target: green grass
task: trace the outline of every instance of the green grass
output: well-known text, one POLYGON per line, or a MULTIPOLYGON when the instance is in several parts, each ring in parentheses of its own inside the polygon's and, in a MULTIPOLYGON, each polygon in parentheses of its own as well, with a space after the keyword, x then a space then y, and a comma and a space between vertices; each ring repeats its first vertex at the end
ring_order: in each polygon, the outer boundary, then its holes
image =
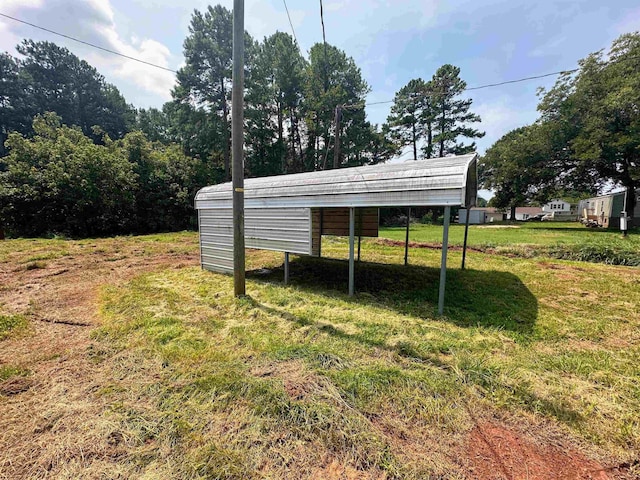
POLYGON ((25 369, 21 367, 10 365, 0 365, 0 383, 8 379, 15 377, 22 377, 26 376, 30 374, 29 370, 25 369))
MULTIPOLYGON (((469 226, 468 245, 473 248, 494 253, 527 257, 547 256, 552 258, 634 266, 640 265, 640 233, 637 229, 624 238, 619 231, 600 229, 589 229, 578 223, 550 222, 525 222, 515 225, 489 225, 469 226)), ((431 244, 442 244, 442 226, 416 224, 410 226, 410 241, 431 244)), ((449 239, 450 245, 459 246, 463 244, 464 234, 464 225, 454 224, 450 228, 449 239)), ((405 229, 397 227, 380 229, 380 237, 400 241, 405 240, 405 229)))
POLYGON ((26 329, 28 325, 27 319, 22 315, 16 315, 0 314, 0 340, 3 340, 13 335, 18 334, 26 329))
POLYGON ((296 258, 291 264, 291 286, 282 285, 281 255, 268 252, 250 252, 248 268, 270 267, 271 272, 249 271, 246 298, 233 299, 231 277, 190 268, 141 275, 127 284, 104 288, 100 310, 106 324, 93 335, 101 350, 95 361, 113 364, 112 383, 101 392, 132 448, 131 462, 139 472, 160 472, 172 478, 281 478, 291 474, 300 478, 323 478, 317 468, 332 457, 352 469, 393 478, 464 477, 464 469, 449 449, 460 446, 477 419, 510 414, 524 425, 541 421, 614 459, 633 459, 640 448, 640 272, 636 269, 578 262, 469 253, 467 270, 459 271, 460 252, 450 253, 445 317, 435 317, 439 255, 438 250, 412 249, 409 268, 402 265, 403 249, 365 240, 357 273, 357 296, 346 297, 346 240, 326 238, 322 252, 333 259, 296 258))

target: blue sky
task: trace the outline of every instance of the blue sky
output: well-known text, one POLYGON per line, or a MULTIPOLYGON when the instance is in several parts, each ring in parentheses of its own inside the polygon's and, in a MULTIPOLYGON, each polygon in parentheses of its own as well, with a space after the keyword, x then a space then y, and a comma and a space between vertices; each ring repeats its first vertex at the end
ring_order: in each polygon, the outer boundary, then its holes
MULTIPOLYGON (((391 100, 395 92, 414 77, 430 78, 440 65, 450 63, 461 67, 461 77, 472 86, 575 68, 578 60, 589 53, 606 47, 622 33, 640 30, 640 6, 636 0, 618 0, 607 2, 600 0, 421 0, 324 0, 327 41, 344 50, 355 59, 371 89, 369 102, 391 100)), ((139 0, 0 0, 1 12, 173 69, 183 65, 182 46, 193 10, 207 8, 207 1, 139 0)), ((122 91, 128 101, 139 107, 159 106, 170 97, 174 74, 139 64, 0 18, 0 49, 15 53, 14 46, 22 38, 47 39, 63 45, 92 64, 122 91)), ((473 110, 483 118, 480 128, 487 133, 477 144, 481 153, 506 132, 536 120, 537 88, 553 86, 554 79, 550 78, 471 92, 473 110)), ((291 32, 282 0, 246 0, 246 28, 257 39, 277 31, 291 32)), ((287 0, 297 38, 304 53, 322 37, 318 1, 287 0)), ((390 105, 378 105, 367 108, 368 119, 376 123, 384 122, 390 105)), ((232 0, 218 2, 231 9, 232 0)))

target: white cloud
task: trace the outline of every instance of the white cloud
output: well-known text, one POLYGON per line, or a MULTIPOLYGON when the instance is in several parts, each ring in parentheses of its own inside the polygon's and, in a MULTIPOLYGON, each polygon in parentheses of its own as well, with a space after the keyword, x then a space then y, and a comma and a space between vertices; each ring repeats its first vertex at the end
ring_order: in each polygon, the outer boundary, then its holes
MULTIPOLYGON (((152 39, 123 38, 118 32, 116 27, 114 11, 109 0, 87 0, 80 2, 76 0, 6 0, 2 3, 4 11, 15 17, 117 52, 135 58, 167 68, 172 57, 170 50, 159 41, 152 39)), ((67 47, 74 53, 94 66, 111 82, 118 78, 132 83, 138 88, 132 90, 144 98, 153 95, 168 101, 176 76, 169 72, 65 39, 7 19, 1 19, 0 24, 1 39, 0 48, 13 53, 15 44, 23 38, 31 38, 35 40, 48 40, 67 47)), ((126 99, 138 105, 135 97, 126 99)))
POLYGON ((624 16, 623 20, 613 26, 611 30, 614 35, 614 38, 625 33, 630 33, 640 31, 640 8, 636 8, 636 9, 628 11, 624 16))
POLYGON ((537 112, 528 108, 519 107, 513 98, 503 97, 496 100, 486 102, 473 105, 472 110, 480 116, 482 121, 477 128, 486 132, 486 136, 478 141, 478 150, 482 153, 505 134, 516 128, 533 123, 537 117, 537 112))

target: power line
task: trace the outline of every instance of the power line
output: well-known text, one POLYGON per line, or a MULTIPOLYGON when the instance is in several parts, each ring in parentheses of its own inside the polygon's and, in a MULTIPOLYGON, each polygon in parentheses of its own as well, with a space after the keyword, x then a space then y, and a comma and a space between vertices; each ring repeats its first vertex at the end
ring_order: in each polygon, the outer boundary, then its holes
POLYGON ((77 38, 61 33, 46 28, 11 16, 0 12, 0 16, 7 18, 32 27, 76 42, 122 57, 150 66, 174 73, 178 71, 155 64, 133 57, 121 53, 77 38))
POLYGON ((323 42, 325 45, 326 48, 326 40, 325 29, 323 11, 323 4, 322 0, 320 0, 320 13, 322 29, 323 37, 323 42))
POLYGON ((324 1, 320 0, 320 16, 322 28, 322 32, 324 49, 324 54, 325 60, 324 65, 325 83, 324 81, 325 93, 327 92, 328 86, 328 73, 327 71, 328 65, 327 44, 326 39, 324 19, 323 12, 323 2, 324 1))
POLYGON ((283 0, 283 2, 288 18, 291 28, 295 42, 298 43, 294 28, 292 22, 287 5, 286 0, 283 0))
POLYGON ((514 80, 510 80, 492 84, 488 84, 479 86, 466 88, 467 91, 473 90, 477 90, 487 88, 509 84, 517 83, 521 82, 553 76, 577 72, 580 69, 576 68, 577 69, 566 70, 555 72, 534 76, 532 76, 514 80))
MULTIPOLYGON (((493 87, 502 86, 502 85, 518 83, 526 81, 564 74, 575 73, 580 69, 576 68, 576 69, 565 70, 527 77, 495 83, 482 85, 471 87, 467 87, 462 91, 467 91, 478 90, 493 87)), ((367 106, 386 104, 392 103, 396 100, 388 100, 384 101, 380 101, 349 105, 344 106, 344 108, 359 108, 367 106)))

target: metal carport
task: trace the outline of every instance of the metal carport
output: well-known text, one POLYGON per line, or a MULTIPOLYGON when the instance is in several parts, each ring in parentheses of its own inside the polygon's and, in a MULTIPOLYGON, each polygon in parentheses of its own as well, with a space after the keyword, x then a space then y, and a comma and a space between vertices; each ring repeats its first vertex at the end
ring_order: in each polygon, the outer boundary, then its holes
MULTIPOLYGON (((288 253, 321 256, 321 236, 327 232, 323 225, 328 212, 333 212, 333 226, 340 230, 340 218, 344 218, 344 233, 349 235, 349 294, 354 295, 354 247, 356 231, 356 214, 372 208, 389 207, 445 207, 438 311, 443 311, 449 224, 451 207, 472 207, 476 205, 477 187, 477 153, 466 155, 399 163, 394 163, 249 179, 245 180, 244 189, 245 223, 245 247, 281 251, 285 253, 285 280, 288 276, 288 253), (348 209, 348 215, 338 215, 341 209, 348 209)), ((201 259, 202 268, 227 273, 233 273, 232 183, 203 187, 196 195, 195 207, 198 211, 201 259)))

